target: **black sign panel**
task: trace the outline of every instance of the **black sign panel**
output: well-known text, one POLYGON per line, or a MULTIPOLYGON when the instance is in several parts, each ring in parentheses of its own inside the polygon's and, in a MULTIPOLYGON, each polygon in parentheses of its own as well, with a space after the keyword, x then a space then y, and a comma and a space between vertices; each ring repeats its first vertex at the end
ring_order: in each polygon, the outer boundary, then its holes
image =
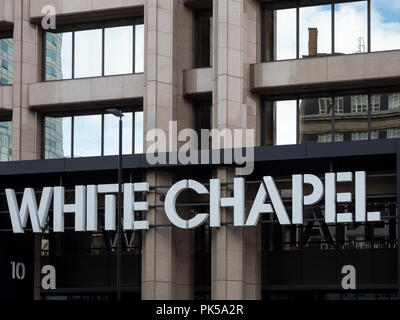
POLYGON ((29 233, 21 235, 14 234, 10 232, 0 232, 0 300, 12 300, 16 299, 21 300, 32 300, 33 296, 34 282, 33 283, 34 265, 34 237, 32 233, 29 233))

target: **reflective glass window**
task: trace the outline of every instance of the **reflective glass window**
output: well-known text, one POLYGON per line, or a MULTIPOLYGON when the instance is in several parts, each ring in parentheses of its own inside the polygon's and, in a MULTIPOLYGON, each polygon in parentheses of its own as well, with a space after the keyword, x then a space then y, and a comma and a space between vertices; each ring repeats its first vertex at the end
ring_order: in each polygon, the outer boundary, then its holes
POLYGON ((144 71, 144 26, 143 24, 139 24, 135 26, 135 73, 143 73, 144 71))
POLYGON ((75 64, 74 68, 74 72, 75 78, 94 77, 102 75, 102 29, 95 29, 91 30, 79 31, 75 32, 74 62, 75 64))
POLYGON ((300 57, 307 57, 327 54, 331 54, 332 50, 332 45, 331 38, 332 40, 331 5, 323 5, 321 6, 304 7, 300 8, 300 17, 299 28, 300 37, 299 41, 300 53, 300 57))
POLYGON ((212 27, 213 23, 212 10, 200 10, 195 12, 195 33, 196 37, 195 42, 195 68, 210 67, 212 64, 212 46, 213 32, 212 27))
POLYGON ((12 159, 12 122, 10 121, 0 121, 0 162, 9 161, 13 160, 12 159))
POLYGON ((45 145, 44 143, 45 151, 45 159, 51 159, 66 158, 71 157, 72 119, 71 117, 45 117, 44 123, 45 145))
MULTIPOLYGON (((119 119, 113 115, 109 114, 104 114, 104 155, 119 155, 119 119)), ((133 136, 132 121, 133 113, 124 113, 123 122, 123 141, 122 145, 123 149, 123 154, 132 154, 132 140, 133 136)))
POLYGON ((393 50, 400 49, 400 8, 399 1, 377 0, 371 0, 371 50, 376 51, 393 50))
POLYGON ((335 52, 341 54, 364 53, 368 51, 368 11, 367 1, 357 1, 359 2, 340 3, 335 5, 335 52))
POLYGON ((121 27, 105 28, 105 75, 111 75, 131 73, 133 72, 133 26, 125 26, 121 27))
POLYGON ((322 97, 320 98, 301 99, 299 105, 299 133, 300 135, 299 139, 300 143, 306 143, 317 142, 321 143, 326 142, 332 142, 332 114, 333 102, 331 97, 322 97))
POLYGON ((46 67, 45 80, 53 80, 72 79, 72 32, 60 33, 54 33, 46 32, 46 49, 45 53, 46 67))
POLYGON ((13 56, 14 52, 13 47, 13 39, 11 38, 6 38, 4 39, 0 39, 0 85, 3 85, 12 84, 13 78, 13 56))
POLYGON ((144 144, 143 146, 144 140, 144 113, 142 112, 135 112, 135 122, 134 126, 135 134, 135 154, 139 154, 144 153, 144 144))
POLYGON ((74 117, 74 148, 73 153, 74 157, 82 157, 99 156, 101 155, 101 151, 102 119, 101 115, 91 115, 87 116, 78 116, 74 117))

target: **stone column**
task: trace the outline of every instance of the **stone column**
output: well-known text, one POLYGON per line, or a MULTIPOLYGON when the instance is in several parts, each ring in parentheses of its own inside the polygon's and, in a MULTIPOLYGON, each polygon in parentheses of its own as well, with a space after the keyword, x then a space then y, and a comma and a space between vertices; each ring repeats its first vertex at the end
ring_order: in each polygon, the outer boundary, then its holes
MULTIPOLYGON (((29 91, 29 84, 40 81, 41 42, 40 37, 39 28, 29 22, 30 0, 14 0, 14 21, 13 42, 14 46, 13 77, 12 132, 12 160, 31 160, 40 159, 40 137, 41 127, 40 118, 38 114, 29 110, 29 103, 28 99, 29 91)), ((35 236, 34 271, 34 300, 40 300, 40 237, 35 236)))
POLYGON ((40 158, 40 118, 37 113, 30 111, 28 98, 29 84, 40 81, 40 64, 41 56, 39 30, 38 26, 34 25, 29 22, 29 0, 14 0, 14 37, 13 92, 12 139, 12 160, 32 160, 40 158))
MULTIPOLYGON (((259 42, 257 29, 259 24, 259 4, 253 0, 220 0, 213 3, 214 34, 214 58, 213 127, 219 129, 252 129, 259 130, 259 99, 249 91, 250 70, 249 65, 256 62, 259 58, 258 48, 259 42)), ((260 252, 254 244, 258 242, 257 233, 246 231, 242 228, 232 227, 233 213, 231 208, 223 208, 221 212, 221 227, 212 231, 212 299, 232 299, 236 300, 249 299, 259 299, 261 295, 260 286, 261 278, 259 270, 261 261, 260 252)), ((222 182, 233 182, 235 175, 234 169, 221 167, 214 172, 214 177, 220 178, 222 182)), ((233 185, 222 186, 221 197, 231 197, 233 185)), ((248 147, 257 144, 255 131, 253 138, 246 137, 248 147)), ((243 143, 239 141, 234 141, 232 147, 242 147, 243 143)))
MULTIPOLYGON (((189 44, 191 35, 191 11, 183 6, 183 0, 154 0, 145 2, 145 95, 144 99, 145 123, 145 132, 155 128, 160 129, 168 135, 170 128, 170 121, 178 121, 177 130, 190 126, 192 119, 192 112, 191 105, 183 99, 183 87, 182 72, 191 65, 191 48, 189 44)), ((193 259, 191 255, 190 239, 192 231, 180 230, 167 226, 150 229, 143 233, 142 267, 142 299, 191 299, 193 295, 193 278, 191 274, 193 259)), ((155 205, 162 206, 149 210, 146 216, 152 225, 170 224, 162 207, 163 203, 160 197, 165 195, 166 189, 153 189, 148 195, 147 199, 150 206, 155 205)), ((171 186, 175 181, 175 176, 167 172, 148 171, 146 180, 153 186, 171 186)), ((170 142, 167 136, 167 145, 160 147, 160 152, 177 151, 176 143, 169 147, 170 142)))

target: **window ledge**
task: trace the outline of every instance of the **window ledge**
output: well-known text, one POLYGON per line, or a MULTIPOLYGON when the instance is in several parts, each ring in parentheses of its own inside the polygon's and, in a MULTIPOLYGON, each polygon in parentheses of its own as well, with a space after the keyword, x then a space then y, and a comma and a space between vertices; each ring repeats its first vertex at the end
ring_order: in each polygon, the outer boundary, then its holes
POLYGON ((213 83, 212 78, 213 74, 212 72, 213 68, 194 68, 196 69, 191 69, 184 71, 184 95, 188 98, 192 98, 198 96, 207 95, 211 95, 213 88, 213 83))
POLYGON ((131 101, 143 99, 144 91, 144 74, 130 74, 128 75, 112 76, 92 78, 53 81, 36 83, 29 85, 29 105, 31 109, 38 110, 44 110, 50 107, 54 109, 54 107, 65 105, 102 103, 110 101, 123 101, 127 100, 131 101))
POLYGON ((5 28, 7 28, 7 26, 12 26, 13 24, 14 16, 13 11, 14 13, 14 8, 13 1, 15 0, 0 0, 0 29, 5 28))
POLYGON ((305 59, 278 61, 268 62, 256 64, 251 66, 251 89, 255 92, 272 95, 287 93, 288 88, 292 94, 293 93, 328 90, 341 90, 350 88, 365 87, 370 87, 380 85, 398 85, 400 82, 400 50, 389 51, 347 55, 341 55, 318 57, 311 59, 305 59))
POLYGON ((6 112, 10 112, 13 110, 12 109, 13 87, 10 85, 4 85, 0 86, 0 111, 1 113, 6 112))

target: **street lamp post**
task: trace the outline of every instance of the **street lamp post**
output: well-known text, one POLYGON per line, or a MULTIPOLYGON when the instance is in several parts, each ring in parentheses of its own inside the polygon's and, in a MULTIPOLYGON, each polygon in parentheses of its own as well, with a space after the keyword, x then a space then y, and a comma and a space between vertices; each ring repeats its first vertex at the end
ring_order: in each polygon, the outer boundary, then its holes
POLYGON ((118 167, 118 199, 117 222, 117 269, 116 286, 117 300, 120 301, 121 299, 121 257, 122 235, 122 228, 121 224, 122 218, 122 153, 123 123, 122 119, 124 116, 120 110, 116 109, 107 109, 106 112, 114 115, 119 118, 119 144, 118 167))

